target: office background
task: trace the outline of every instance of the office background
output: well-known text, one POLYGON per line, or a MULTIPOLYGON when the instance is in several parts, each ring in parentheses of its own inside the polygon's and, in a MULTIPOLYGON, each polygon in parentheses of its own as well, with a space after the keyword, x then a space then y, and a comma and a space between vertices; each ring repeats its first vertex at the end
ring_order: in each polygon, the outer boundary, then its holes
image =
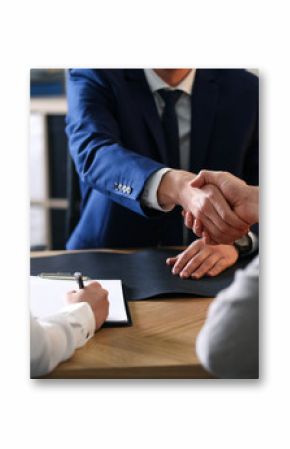
POLYGON ((49 69, 32 69, 30 80, 30 139, 29 150, 30 172, 30 245, 32 250, 59 249, 64 249, 67 235, 66 223, 68 202, 67 197, 67 174, 68 154, 67 141, 65 133, 65 116, 67 109, 65 90, 65 71, 49 69))

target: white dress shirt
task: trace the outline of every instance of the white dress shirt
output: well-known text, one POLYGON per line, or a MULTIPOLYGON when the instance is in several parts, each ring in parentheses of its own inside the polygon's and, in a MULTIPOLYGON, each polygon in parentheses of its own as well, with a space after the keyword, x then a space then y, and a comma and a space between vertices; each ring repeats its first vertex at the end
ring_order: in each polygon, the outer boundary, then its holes
MULTIPOLYGON (((191 125, 191 95, 195 77, 195 71, 193 68, 186 77, 176 86, 172 87, 159 77, 153 69, 144 69, 145 76, 154 98, 159 116, 161 117, 163 113, 165 102, 157 91, 160 89, 179 90, 183 92, 177 101, 175 106, 178 123, 179 135, 180 163, 180 167, 185 170, 189 170, 190 166, 190 147, 191 125)), ((146 182, 142 196, 143 203, 148 207, 163 211, 167 211, 172 209, 164 209, 159 206, 157 199, 157 193, 158 187, 162 178, 171 168, 164 168, 154 173, 146 182)))
POLYGON ((209 371, 215 375, 222 378, 257 378, 259 374, 259 260, 257 256, 244 270, 238 270, 235 275, 235 280, 228 288, 220 292, 209 308, 207 319, 197 338, 196 349, 199 358, 204 367, 209 371))
POLYGON ((72 304, 65 307, 57 314, 49 317, 45 320, 37 320, 31 316, 30 321, 30 370, 31 378, 39 377, 50 372, 61 362, 70 358, 76 349, 84 345, 94 334, 96 325, 94 315, 90 305, 86 302, 81 302, 76 304, 72 304))

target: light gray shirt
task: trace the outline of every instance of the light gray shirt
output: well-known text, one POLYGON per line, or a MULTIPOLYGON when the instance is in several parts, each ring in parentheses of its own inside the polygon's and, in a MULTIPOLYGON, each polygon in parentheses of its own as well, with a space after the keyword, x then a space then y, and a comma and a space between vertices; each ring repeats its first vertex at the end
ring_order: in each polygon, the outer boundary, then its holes
POLYGON ((210 372, 216 376, 222 378, 258 378, 259 374, 259 261, 258 256, 243 270, 237 270, 234 282, 226 289, 220 292, 210 307, 206 321, 200 333, 197 338, 196 349, 199 358, 203 366, 210 372))

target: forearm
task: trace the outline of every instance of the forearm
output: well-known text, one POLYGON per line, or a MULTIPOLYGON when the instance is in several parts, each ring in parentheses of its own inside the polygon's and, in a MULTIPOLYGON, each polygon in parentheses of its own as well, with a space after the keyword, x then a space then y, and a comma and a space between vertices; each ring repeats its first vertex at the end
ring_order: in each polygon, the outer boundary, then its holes
POLYGON ((61 362, 71 357, 75 349, 72 333, 69 329, 69 327, 65 330, 64 325, 62 326, 55 323, 40 322, 36 321, 34 332, 31 332, 31 339, 36 339, 35 343, 31 342, 30 367, 32 379, 46 374, 50 372, 61 362))
MULTIPOLYGON (((140 214, 144 215, 143 205, 141 201, 143 191, 147 181, 151 175, 159 170, 164 168, 164 165, 149 158, 138 154, 117 143, 109 143, 105 145, 101 145, 99 140, 97 139, 86 143, 85 149, 81 150, 82 145, 71 146, 71 152, 76 165, 77 170, 81 179, 85 184, 109 197, 114 201, 140 214)), ((87 138, 83 136, 83 142, 87 138)))
POLYGON ((76 348, 83 346, 89 338, 93 336, 95 329, 95 320, 90 307, 86 302, 81 303, 68 306, 54 316, 49 317, 44 321, 38 321, 31 317, 31 333, 30 331, 31 352, 30 356, 31 360, 31 377, 36 377, 41 376, 51 371, 61 362, 72 356, 76 348))

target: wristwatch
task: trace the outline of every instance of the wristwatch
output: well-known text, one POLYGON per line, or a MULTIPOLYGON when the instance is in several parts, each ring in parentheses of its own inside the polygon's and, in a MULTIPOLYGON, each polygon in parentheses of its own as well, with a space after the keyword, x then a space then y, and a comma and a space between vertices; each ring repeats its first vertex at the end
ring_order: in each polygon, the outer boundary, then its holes
POLYGON ((253 247, 253 243, 251 237, 248 235, 246 235, 241 238, 235 241, 234 244, 239 253, 239 255, 245 255, 249 253, 252 249, 253 247))

